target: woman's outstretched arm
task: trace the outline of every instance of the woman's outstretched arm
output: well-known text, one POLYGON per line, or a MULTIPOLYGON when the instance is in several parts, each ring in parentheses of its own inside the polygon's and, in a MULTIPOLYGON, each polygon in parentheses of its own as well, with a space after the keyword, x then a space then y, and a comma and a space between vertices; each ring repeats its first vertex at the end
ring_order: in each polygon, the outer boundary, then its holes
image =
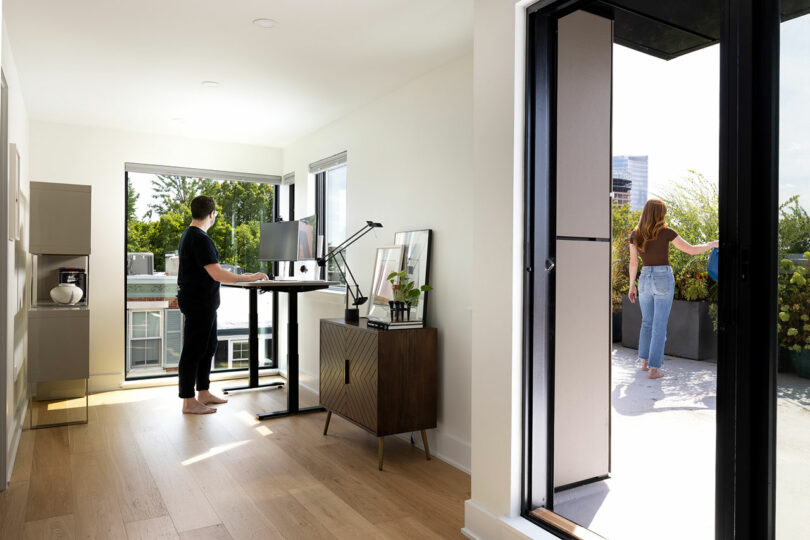
POLYGON ((690 255, 697 255, 707 251, 713 248, 719 247, 719 241, 717 240, 703 244, 697 245, 691 245, 681 237, 679 235, 671 242, 677 249, 690 255))

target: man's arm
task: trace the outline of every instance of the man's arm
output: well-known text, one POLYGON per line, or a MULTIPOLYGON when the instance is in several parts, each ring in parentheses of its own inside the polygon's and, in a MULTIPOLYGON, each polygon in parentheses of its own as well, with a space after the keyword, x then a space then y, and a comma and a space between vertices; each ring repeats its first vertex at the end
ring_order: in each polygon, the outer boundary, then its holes
POLYGON ((205 265, 204 267, 213 280, 222 283, 250 282, 253 281, 268 280, 268 276, 262 272, 247 274, 235 274, 221 267, 218 263, 205 265))

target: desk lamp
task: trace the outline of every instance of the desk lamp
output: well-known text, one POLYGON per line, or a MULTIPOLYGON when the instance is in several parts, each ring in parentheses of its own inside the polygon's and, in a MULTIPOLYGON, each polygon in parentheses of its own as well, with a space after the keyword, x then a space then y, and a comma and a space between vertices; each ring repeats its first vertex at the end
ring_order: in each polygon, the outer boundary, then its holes
POLYGON ((317 259, 317 263, 321 267, 325 266, 328 262, 339 259, 337 266, 340 273, 343 279, 346 283, 346 302, 344 316, 345 322, 355 322, 359 321, 359 306, 364 304, 369 299, 362 295, 358 284, 345 259, 344 252, 348 247, 370 231, 375 228, 382 228, 382 224, 368 220, 364 226, 337 246, 330 250, 326 256, 317 259), (350 285, 342 268, 340 263, 344 265, 353 285, 350 285), (350 295, 351 297, 351 307, 350 306, 350 295))

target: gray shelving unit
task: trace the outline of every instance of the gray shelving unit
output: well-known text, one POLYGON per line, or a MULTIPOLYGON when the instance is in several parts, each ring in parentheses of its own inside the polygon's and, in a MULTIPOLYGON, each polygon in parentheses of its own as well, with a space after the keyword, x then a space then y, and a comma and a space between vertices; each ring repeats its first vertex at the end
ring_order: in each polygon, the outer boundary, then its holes
MULTIPOLYGON (((90 281, 89 263, 90 245, 91 187, 83 185, 31 182, 30 217, 31 228, 30 251, 33 256, 33 271, 32 302, 28 313, 29 325, 29 382, 37 388, 35 400, 42 400, 41 389, 42 382, 60 391, 70 387, 63 382, 84 380, 84 419, 61 422, 51 422, 35 425, 33 419, 35 407, 31 407, 32 413, 31 428, 39 428, 88 422, 89 338, 89 325, 90 305, 87 298, 72 306, 53 303, 50 297, 50 289, 58 284, 59 267, 81 267, 87 270, 87 288, 90 281)), ((51 390, 46 397, 47 401, 71 399, 76 395, 54 395, 51 390)))

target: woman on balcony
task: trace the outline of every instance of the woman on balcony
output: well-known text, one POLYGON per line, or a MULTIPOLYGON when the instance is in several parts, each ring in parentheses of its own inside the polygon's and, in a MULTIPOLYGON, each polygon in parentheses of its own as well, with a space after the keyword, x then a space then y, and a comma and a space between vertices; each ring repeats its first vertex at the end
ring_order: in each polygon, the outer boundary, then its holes
POLYGON ((680 237, 677 232, 667 226, 665 219, 667 209, 665 203, 658 199, 650 199, 645 204, 638 224, 630 236, 630 286, 628 297, 633 304, 638 297, 642 314, 642 322, 640 331, 638 355, 642 362, 642 370, 649 371, 648 378, 653 379, 663 377, 661 370, 663 364, 667 325, 674 295, 674 276, 669 261, 669 244, 690 255, 697 255, 718 246, 718 241, 693 246, 680 237), (638 259, 640 253, 643 265, 637 289, 635 284, 638 268, 638 259))

